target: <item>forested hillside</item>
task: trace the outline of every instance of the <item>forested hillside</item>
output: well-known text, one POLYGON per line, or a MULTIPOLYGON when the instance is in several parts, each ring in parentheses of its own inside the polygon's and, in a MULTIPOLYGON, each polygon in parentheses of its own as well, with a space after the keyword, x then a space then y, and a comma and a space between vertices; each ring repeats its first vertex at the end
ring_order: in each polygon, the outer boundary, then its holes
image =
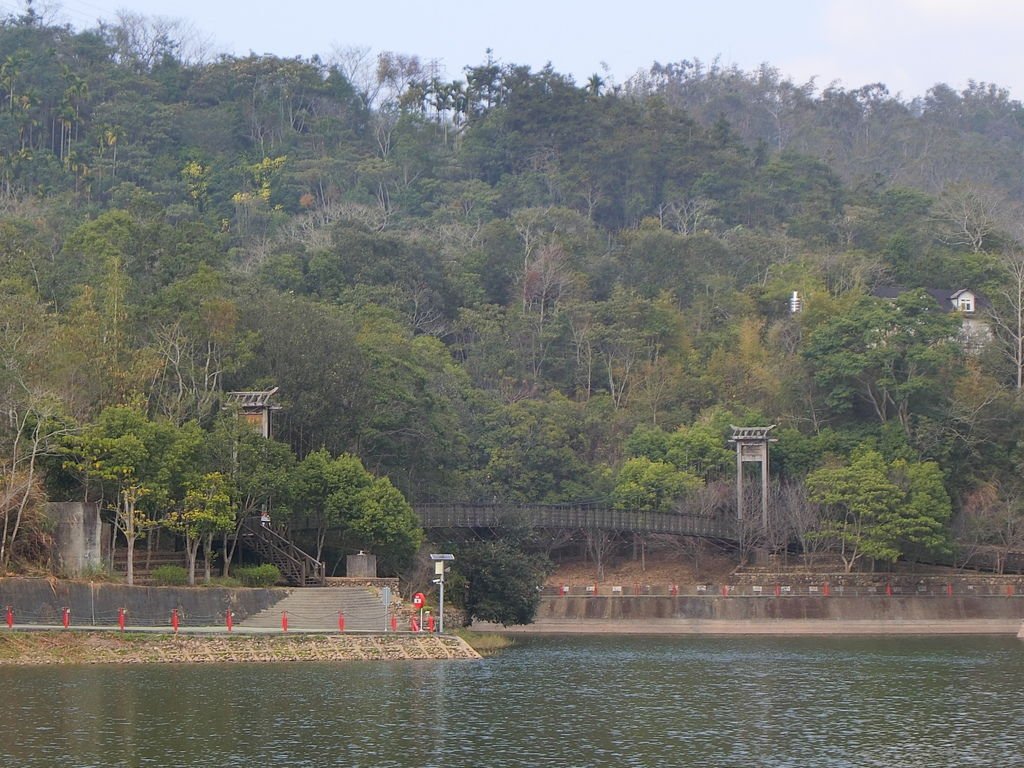
MULTIPOLYGON (((3 401, 3 562, 29 556, 44 538, 35 516, 43 499, 106 498, 127 522, 171 518, 191 538, 214 528, 186 518, 231 498, 229 516, 275 498, 278 510, 348 518, 353 542, 388 538, 376 515, 410 501, 463 500, 542 502, 601 500, 624 508, 675 511, 735 510, 730 425, 774 425, 771 547, 797 539, 806 549, 838 548, 853 567, 861 558, 884 562, 909 554, 970 556, 978 547, 1024 548, 1024 499, 1020 468, 1024 264, 1019 213, 1024 195, 1024 107, 997 86, 979 83, 960 93, 942 85, 909 102, 890 96, 882 83, 852 89, 796 84, 767 66, 753 73, 687 61, 658 65, 625 83, 586 82, 489 59, 443 81, 410 53, 303 60, 257 55, 190 61, 171 30, 132 15, 90 31, 51 26, 31 12, 0 22, 0 395, 3 401), (276 437, 290 448, 247 479, 235 476, 221 435, 225 391, 280 387, 276 437), (992 339, 964 345, 959 313, 943 311, 921 288, 974 291, 992 339), (293 465, 306 467, 303 484, 281 479, 293 465), (883 287, 908 289, 895 300, 875 297, 883 287), (325 498, 317 489, 343 487, 359 491, 325 498)), ((393 541, 396 558, 419 542, 411 533, 393 541)))

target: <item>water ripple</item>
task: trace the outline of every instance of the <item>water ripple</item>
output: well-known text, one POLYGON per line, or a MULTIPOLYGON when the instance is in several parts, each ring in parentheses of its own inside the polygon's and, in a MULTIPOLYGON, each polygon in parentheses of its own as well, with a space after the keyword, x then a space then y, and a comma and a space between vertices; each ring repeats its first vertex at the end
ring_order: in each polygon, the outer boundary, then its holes
POLYGON ((548 638, 525 642, 502 655, 479 662, 452 662, 96 667, 1 670, 0 715, 7 735, 1 766, 77 766, 250 765, 406 767, 629 766, 738 766, 848 768, 906 766, 1024 766, 1024 645, 1011 638, 657 638, 548 638))

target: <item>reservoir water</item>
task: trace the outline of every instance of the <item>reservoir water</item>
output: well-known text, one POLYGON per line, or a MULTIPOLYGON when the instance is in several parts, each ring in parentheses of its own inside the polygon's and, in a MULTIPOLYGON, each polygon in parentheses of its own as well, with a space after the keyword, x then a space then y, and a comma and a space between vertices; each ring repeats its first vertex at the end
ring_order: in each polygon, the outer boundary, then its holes
POLYGON ((1024 766, 1024 644, 1016 639, 984 637, 922 638, 546 637, 519 641, 515 647, 483 661, 308 664, 89 666, 0 669, 0 766, 359 766, 367 767, 634 766, 992 767, 1024 766))

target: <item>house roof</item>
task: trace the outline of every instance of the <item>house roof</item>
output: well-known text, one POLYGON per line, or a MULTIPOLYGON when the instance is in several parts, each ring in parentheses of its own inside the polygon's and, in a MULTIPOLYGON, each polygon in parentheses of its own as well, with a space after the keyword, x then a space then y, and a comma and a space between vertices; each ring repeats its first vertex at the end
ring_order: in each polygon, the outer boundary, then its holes
MULTIPOLYGON (((953 312, 958 310, 958 300, 963 294, 970 293, 975 297, 975 310, 989 307, 990 303, 983 295, 971 289, 965 288, 956 289, 944 288, 924 287, 923 290, 931 296, 939 307, 946 312, 953 312)), ((903 286, 879 286, 872 291, 872 295, 880 298, 897 299, 900 295, 914 289, 903 286)))
POLYGON ((279 387, 275 387, 269 390, 253 391, 233 391, 226 393, 227 398, 231 401, 239 405, 243 410, 269 408, 276 409, 279 407, 271 405, 270 401, 274 394, 278 391, 279 387))

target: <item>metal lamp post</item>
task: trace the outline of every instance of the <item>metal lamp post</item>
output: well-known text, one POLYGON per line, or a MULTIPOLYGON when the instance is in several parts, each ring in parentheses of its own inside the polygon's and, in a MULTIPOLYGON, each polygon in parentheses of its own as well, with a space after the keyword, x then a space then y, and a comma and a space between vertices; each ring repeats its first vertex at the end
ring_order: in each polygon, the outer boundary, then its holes
POLYGON ((435 565, 435 574, 437 578, 433 580, 439 587, 439 633, 444 634, 444 576, 446 563, 454 560, 454 555, 447 553, 429 554, 435 565))

